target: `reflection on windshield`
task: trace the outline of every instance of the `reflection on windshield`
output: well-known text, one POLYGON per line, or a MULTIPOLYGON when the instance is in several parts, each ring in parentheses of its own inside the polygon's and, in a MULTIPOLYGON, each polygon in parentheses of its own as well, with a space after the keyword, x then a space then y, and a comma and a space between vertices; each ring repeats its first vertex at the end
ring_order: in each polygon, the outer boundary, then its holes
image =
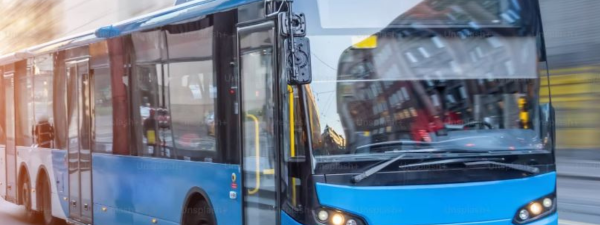
MULTIPOLYGON (((320 124, 311 126, 321 134, 314 142, 315 155, 330 155, 368 153, 394 150, 398 149, 356 149, 379 143, 391 143, 405 141, 428 143, 444 143, 445 147, 468 148, 475 150, 519 150, 540 148, 540 126, 538 122, 538 79, 537 40, 531 29, 516 23, 521 19, 519 10, 523 9, 521 1, 490 0, 486 1, 443 1, 423 1, 393 20, 389 25, 369 37, 359 33, 351 34, 351 29, 336 35, 319 30, 307 33, 311 41, 314 80, 309 89, 309 107, 313 107, 311 121, 320 124), (471 21, 481 22, 484 18, 499 25, 486 28, 460 27, 407 28, 394 26, 400 24, 438 25, 454 23, 467 24, 471 21), (434 18, 421 18, 419 14, 424 6, 433 7, 444 14, 434 18), (509 29, 505 24, 513 24, 509 29)), ((307 22, 312 26, 319 27, 319 20, 307 15, 307 22)))

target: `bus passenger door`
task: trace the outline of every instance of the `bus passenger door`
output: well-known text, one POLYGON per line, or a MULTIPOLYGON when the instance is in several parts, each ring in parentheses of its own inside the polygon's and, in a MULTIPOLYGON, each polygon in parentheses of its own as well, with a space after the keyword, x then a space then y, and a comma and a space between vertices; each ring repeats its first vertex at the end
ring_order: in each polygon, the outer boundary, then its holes
POLYGON ((275 55, 275 31, 273 22, 267 22, 261 24, 238 28, 239 64, 241 87, 241 111, 240 115, 241 123, 243 183, 242 193, 243 197, 244 224, 251 225, 276 225, 279 217, 278 196, 277 168, 276 151, 278 144, 277 136, 275 132, 276 123, 275 112, 275 104, 276 100, 274 89, 276 79, 274 75, 275 55))
POLYGON ((16 160, 15 125, 15 113, 14 108, 15 104, 14 99, 14 72, 8 72, 4 74, 4 82, 3 80, 5 95, 5 107, 1 110, 5 110, 5 124, 6 128, 5 133, 6 138, 5 153, 6 153, 5 157, 6 181, 6 200, 12 202, 16 202, 17 193, 16 178, 17 169, 16 160))
POLYGON ((69 193, 69 218, 77 221, 88 224, 92 222, 92 193, 91 185, 92 179, 91 174, 91 149, 90 144, 91 140, 90 131, 90 125, 91 121, 90 116, 91 112, 90 107, 90 93, 89 68, 88 59, 74 62, 67 62, 67 103, 68 125, 68 147, 69 193))

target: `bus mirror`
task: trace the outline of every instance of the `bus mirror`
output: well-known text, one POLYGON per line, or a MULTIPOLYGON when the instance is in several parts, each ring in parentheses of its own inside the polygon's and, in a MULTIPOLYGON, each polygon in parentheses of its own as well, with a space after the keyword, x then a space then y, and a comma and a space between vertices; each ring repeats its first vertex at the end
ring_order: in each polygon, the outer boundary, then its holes
POLYGON ((550 138, 549 142, 550 141, 552 141, 552 145, 554 145, 555 135, 555 129, 554 125, 555 121, 555 112, 553 107, 551 103, 548 103, 540 105, 540 113, 541 131, 540 129, 542 135, 541 137, 545 139, 544 135, 545 136, 550 138))
POLYGON ((541 105, 540 106, 540 110, 541 118, 540 118, 542 122, 543 122, 545 126, 552 125, 551 123, 554 121, 554 109, 550 103, 546 103, 541 105))
POLYGON ((295 51, 292 53, 290 48, 289 43, 291 39, 289 38, 285 40, 285 50, 287 51, 286 56, 287 60, 286 67, 288 71, 289 76, 289 80, 288 84, 293 85, 297 85, 310 84, 312 81, 311 65, 310 54, 310 46, 309 39, 305 37, 293 37, 295 51))
POLYGON ((291 158, 287 160, 288 177, 292 177, 301 178, 303 174, 303 168, 305 164, 306 161, 304 156, 300 156, 292 158, 291 158))

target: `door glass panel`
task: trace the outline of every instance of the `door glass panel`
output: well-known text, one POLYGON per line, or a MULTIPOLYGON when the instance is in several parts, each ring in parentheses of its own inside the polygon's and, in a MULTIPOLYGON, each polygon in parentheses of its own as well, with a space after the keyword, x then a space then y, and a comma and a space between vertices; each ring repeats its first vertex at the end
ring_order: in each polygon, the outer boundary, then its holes
POLYGON ((79 175, 78 171, 79 165, 79 140, 78 121, 79 116, 78 111, 77 72, 77 66, 74 64, 67 67, 67 98, 68 132, 68 151, 69 185, 69 194, 70 208, 69 212, 71 217, 78 218, 81 213, 79 209, 79 175))
MULTIPOLYGON (((6 163, 5 165, 6 159, 6 146, 5 148, 6 140, 5 135, 6 125, 5 127, 6 122, 5 115, 7 110, 0 109, 0 170, 2 170, 5 172, 0 172, 0 197, 5 198, 6 194, 6 163)), ((5 99, 5 91, 0 90, 0 106, 6 106, 5 99)), ((5 90, 5 85, 6 79, 2 79, 1 87, 5 90)), ((0 75, 4 76, 3 69, 0 65, 0 75)))
POLYGON ((112 153, 113 137, 113 111, 112 92, 110 72, 109 68, 105 68, 98 68, 93 70, 93 86, 94 108, 93 112, 94 112, 93 136, 94 142, 93 146, 93 151, 97 152, 112 153))
POLYGON ((81 203, 80 206, 82 221, 90 222, 85 218, 91 218, 92 213, 91 209, 92 205, 91 184, 91 138, 90 134, 91 128, 90 129, 91 121, 90 93, 89 70, 87 61, 78 64, 77 72, 78 82, 78 102, 79 108, 78 112, 79 116, 79 136, 80 140, 79 157, 80 189, 81 187, 80 198, 81 203))
POLYGON ((16 198, 16 165, 15 136, 15 132, 14 93, 14 79, 11 73, 9 78, 5 78, 4 83, 6 102, 5 112, 6 118, 6 164, 7 194, 6 199, 12 200, 16 198))
POLYGON ((277 210, 275 173, 275 156, 276 142, 274 133, 274 122, 275 102, 273 94, 273 30, 270 26, 265 29, 240 35, 240 55, 242 91, 242 107, 243 153, 245 217, 245 224, 258 224, 263 225, 276 224, 278 210, 277 210))
POLYGON ((72 64, 67 66, 67 100, 69 128, 68 132, 69 142, 68 148, 69 158, 69 180, 70 214, 70 218, 86 223, 91 223, 92 210, 91 167, 91 122, 90 87, 91 89, 88 61, 72 64))

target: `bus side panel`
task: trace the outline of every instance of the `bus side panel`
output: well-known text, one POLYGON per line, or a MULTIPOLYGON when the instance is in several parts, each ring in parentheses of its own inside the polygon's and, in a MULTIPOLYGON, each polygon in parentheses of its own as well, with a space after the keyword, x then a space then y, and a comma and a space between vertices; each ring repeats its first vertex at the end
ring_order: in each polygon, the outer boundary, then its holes
POLYGON ((207 195, 215 213, 218 224, 224 224, 231 225, 240 224, 242 220, 241 185, 240 179, 236 180, 236 189, 232 189, 232 173, 240 177, 240 165, 233 165, 165 159, 101 154, 93 154, 93 175, 94 221, 96 225, 111 224, 149 224, 151 220, 141 221, 150 218, 178 224, 180 223, 185 199, 189 191, 195 187, 202 189, 207 195), (233 199, 230 198, 230 191, 237 191, 237 197, 233 199), (140 215, 151 216, 147 218, 140 215))
POLYGON ((302 225, 295 220, 286 213, 283 211, 281 211, 281 225, 302 225))
POLYGON ((5 160, 6 156, 6 150, 4 145, 0 145, 0 197, 2 197, 4 199, 6 195, 6 162, 5 160))
MULTIPOLYGON (((36 148, 29 147, 17 146, 17 163, 19 170, 19 174, 24 173, 26 169, 27 173, 28 172, 30 184, 32 189, 36 189, 36 185, 39 177, 39 173, 42 168, 45 168, 48 174, 51 183, 55 183, 53 176, 54 171, 52 169, 52 150, 48 149, 36 148)), ((31 199, 32 209, 37 211, 42 210, 38 207, 37 200, 34 194, 31 199)), ((56 193, 53 189, 51 192, 56 193)))
MULTIPOLYGON (((21 175, 23 174, 28 177, 30 182, 31 188, 33 188, 36 180, 37 173, 37 169, 39 165, 39 159, 32 159, 31 153, 32 149, 28 147, 16 146, 16 158, 17 178, 16 182, 17 187, 20 187, 22 181, 21 175), (35 160, 37 162, 31 162, 35 160)), ((38 210, 36 205, 37 203, 35 197, 31 197, 31 205, 33 210, 38 210)))
POLYGON ((51 174, 49 174, 51 180, 52 188, 52 208, 53 216, 60 218, 65 219, 68 214, 69 205, 67 200, 68 198, 68 176, 66 160, 66 150, 52 150, 51 164, 46 165, 52 165, 52 168, 47 168, 51 174))
MULTIPOLYGON (((25 166, 28 173, 32 188, 37 188, 33 185, 36 185, 39 178, 39 173, 43 167, 46 170, 51 188, 52 210, 52 216, 63 219, 66 218, 66 213, 64 206, 68 206, 68 201, 61 201, 62 197, 58 193, 66 193, 62 187, 66 181, 62 175, 66 173, 66 167, 62 161, 65 155, 64 151, 39 148, 34 148, 19 146, 17 148, 18 155, 17 160, 20 169, 19 173, 23 172, 21 166, 25 166)), ((36 196, 31 199, 33 209, 38 211, 41 210, 38 206, 36 196)))

